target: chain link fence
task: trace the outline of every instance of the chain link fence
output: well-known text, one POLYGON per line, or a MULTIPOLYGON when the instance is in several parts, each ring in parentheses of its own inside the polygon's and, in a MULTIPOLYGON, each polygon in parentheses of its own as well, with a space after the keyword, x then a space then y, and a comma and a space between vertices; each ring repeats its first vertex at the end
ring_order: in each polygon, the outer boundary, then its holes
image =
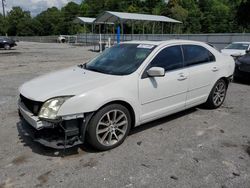
MULTIPOLYGON (((136 40, 140 41, 147 40, 156 41, 160 41, 172 39, 181 39, 190 40, 201 41, 213 44, 215 46, 219 49, 221 49, 232 42, 250 41, 250 33, 231 33, 227 34, 133 34, 129 34, 121 35, 121 41, 127 41, 136 40)), ((99 45, 100 40, 104 43, 108 43, 109 37, 112 44, 116 42, 116 34, 78 34, 76 35, 61 35, 66 38, 65 43, 84 45, 90 45, 92 46, 99 45)), ((18 41, 37 42, 49 43, 58 42, 58 36, 38 36, 26 37, 22 37, 16 36, 18 37, 11 37, 18 41)))

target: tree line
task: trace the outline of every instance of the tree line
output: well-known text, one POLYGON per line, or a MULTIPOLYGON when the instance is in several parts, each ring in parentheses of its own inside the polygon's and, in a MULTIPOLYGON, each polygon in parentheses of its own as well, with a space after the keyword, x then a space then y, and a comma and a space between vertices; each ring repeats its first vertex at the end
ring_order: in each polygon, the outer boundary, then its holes
MULTIPOLYGON (((34 17, 32 17, 29 11, 25 11, 20 7, 13 7, 7 14, 5 19, 1 13, 0 16, 0 35, 5 35, 6 33, 10 36, 40 36, 65 34, 73 34, 85 32, 86 28, 79 24, 74 23, 74 19, 79 16, 96 17, 104 11, 113 11, 162 15, 176 19, 182 22, 181 27, 181 33, 217 33, 250 32, 250 0, 83 0, 81 4, 70 2, 61 9, 55 7, 49 8, 34 17)), ((135 32, 140 32, 140 25, 136 27, 135 32)))

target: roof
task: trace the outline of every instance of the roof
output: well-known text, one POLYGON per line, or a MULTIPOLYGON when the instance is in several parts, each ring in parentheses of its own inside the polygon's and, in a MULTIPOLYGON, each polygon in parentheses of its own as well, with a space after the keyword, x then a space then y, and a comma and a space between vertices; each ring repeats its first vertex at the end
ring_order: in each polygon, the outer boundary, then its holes
MULTIPOLYGON (((74 21, 74 22, 82 24, 93 24, 94 23, 98 24, 102 24, 105 22, 98 22, 94 21, 96 20, 96 18, 86 17, 77 17, 74 21)), ((106 23, 104 24, 113 24, 115 23, 108 22, 106 23)))
POLYGON ((95 18, 85 17, 77 17, 75 21, 78 21, 80 23, 91 23, 92 24, 95 20, 95 18))
POLYGON ((250 42, 246 42, 242 41, 243 42, 233 42, 231 43, 242 44, 250 44, 250 42))
POLYGON ((127 41, 125 42, 121 42, 124 44, 144 44, 153 45, 157 46, 167 41, 127 41))
POLYGON ((197 44, 202 45, 200 44, 205 45, 203 44, 207 45, 206 43, 199 41, 188 40, 178 39, 168 39, 170 40, 158 41, 131 41, 123 42, 121 43, 130 44, 140 44, 153 45, 158 46, 162 45, 175 44, 197 44))
POLYGON ((96 18, 95 22, 114 22, 120 19, 121 20, 124 22, 129 21, 127 20, 145 21, 153 21, 162 22, 179 23, 183 23, 179 21, 165 16, 153 15, 146 14, 130 13, 120 12, 106 11, 96 18))

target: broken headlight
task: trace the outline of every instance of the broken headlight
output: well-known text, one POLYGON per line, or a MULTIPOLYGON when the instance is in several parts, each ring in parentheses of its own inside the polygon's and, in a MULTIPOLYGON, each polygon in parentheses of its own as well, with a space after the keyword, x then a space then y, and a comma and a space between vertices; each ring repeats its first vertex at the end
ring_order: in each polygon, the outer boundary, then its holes
POLYGON ((54 120, 57 119, 57 114, 59 109, 64 102, 72 96, 68 96, 66 97, 59 97, 47 100, 43 105, 41 108, 38 116, 41 118, 54 120))

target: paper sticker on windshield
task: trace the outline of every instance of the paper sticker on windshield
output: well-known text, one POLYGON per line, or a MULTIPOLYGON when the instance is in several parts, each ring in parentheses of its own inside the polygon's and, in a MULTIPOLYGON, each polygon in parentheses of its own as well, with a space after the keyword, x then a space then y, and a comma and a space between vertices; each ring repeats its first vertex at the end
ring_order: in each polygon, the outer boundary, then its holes
POLYGON ((154 48, 154 45, 142 44, 141 44, 137 46, 137 48, 141 48, 150 49, 154 48))

